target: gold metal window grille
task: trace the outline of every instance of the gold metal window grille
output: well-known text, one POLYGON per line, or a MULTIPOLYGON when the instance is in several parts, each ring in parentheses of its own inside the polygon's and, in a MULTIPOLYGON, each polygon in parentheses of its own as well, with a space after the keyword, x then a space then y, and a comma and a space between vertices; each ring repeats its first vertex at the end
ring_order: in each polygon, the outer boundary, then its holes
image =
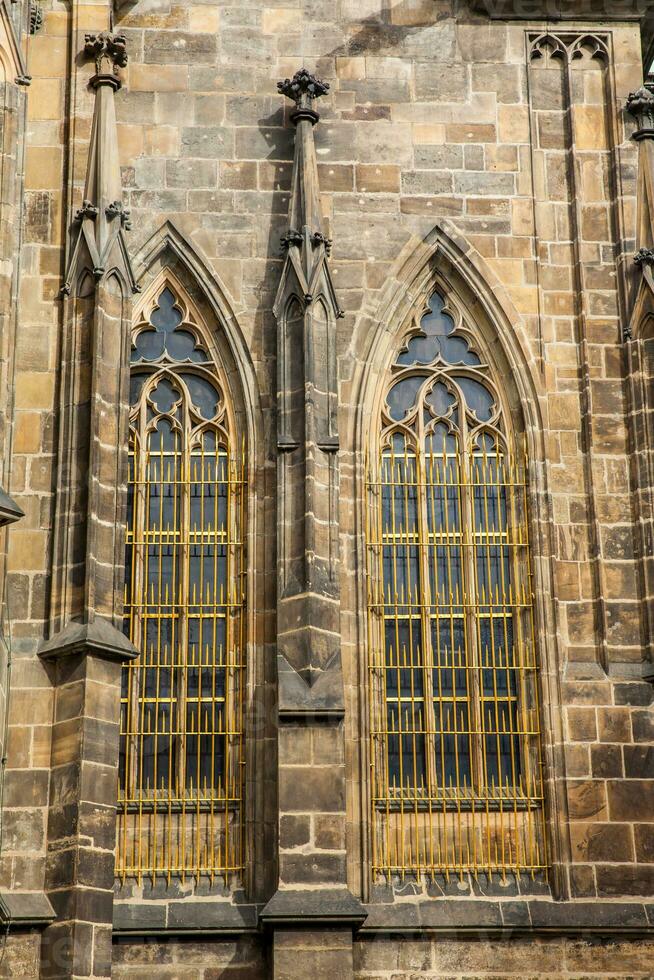
POLYGON ((459 313, 435 293, 429 307, 409 333, 390 373, 378 448, 367 464, 367 582, 372 805, 372 873, 389 876, 545 872, 546 866, 536 652, 530 555, 526 453, 510 436, 490 370, 475 350, 474 339, 459 313))
POLYGON ((199 322, 179 295, 166 286, 147 318, 138 324, 133 337, 126 558, 125 629, 141 654, 123 670, 117 847, 117 873, 123 880, 128 876, 229 876, 243 869, 243 687, 245 636, 245 452, 233 453, 234 426, 225 387, 199 322))

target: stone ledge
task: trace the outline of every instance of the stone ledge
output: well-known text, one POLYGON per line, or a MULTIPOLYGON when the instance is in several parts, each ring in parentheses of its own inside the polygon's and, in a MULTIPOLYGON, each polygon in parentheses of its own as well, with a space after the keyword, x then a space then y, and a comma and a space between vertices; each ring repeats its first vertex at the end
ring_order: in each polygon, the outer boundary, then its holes
POLYGON ((114 900, 113 929, 115 935, 148 935, 162 933, 168 935, 183 934, 237 934, 258 931, 258 910, 256 905, 236 906, 227 901, 186 898, 177 901, 127 902, 114 900))
POLYGON ((309 686, 301 675, 293 668, 282 654, 278 654, 277 662, 278 672, 278 709, 280 717, 286 720, 303 719, 309 722, 332 719, 337 721, 344 717, 345 710, 344 703, 342 674, 339 659, 327 667, 318 678, 313 686, 309 686))
POLYGON ((35 892, 1 891, 0 896, 0 922, 13 927, 44 927, 56 920, 55 912, 52 905, 44 892, 35 892))
POLYGON ((399 933, 420 935, 426 933, 495 935, 499 937, 519 934, 530 935, 539 934, 581 936, 646 935, 654 937, 654 907, 638 902, 617 902, 597 900, 586 902, 558 902, 542 900, 522 900, 515 898, 502 901, 483 899, 437 899, 413 903, 375 904, 366 906, 368 915, 360 934, 399 933))
POLYGON ((112 661, 122 662, 135 659, 138 655, 138 651, 127 637, 105 620, 97 619, 87 624, 70 622, 59 632, 39 645, 38 654, 43 660, 55 660, 87 651, 93 654, 112 661))
MULTIPOLYGON (((641 902, 585 901, 554 902, 541 899, 523 900, 514 897, 505 900, 436 898, 425 901, 362 905, 346 888, 313 890, 279 890, 263 909, 253 904, 234 905, 226 901, 188 898, 169 902, 114 902, 113 932, 117 936, 162 935, 231 935, 255 933, 262 927, 289 927, 342 926, 354 929, 363 937, 381 934, 471 936, 506 938, 513 936, 551 935, 578 937, 644 936, 654 939, 654 905, 641 902)), ((29 903, 24 904, 20 915, 20 901, 26 896, 8 893, 0 895, 3 906, 9 897, 19 900, 11 924, 48 924, 55 916, 44 894, 36 893, 49 907, 49 917, 24 918, 29 903)))

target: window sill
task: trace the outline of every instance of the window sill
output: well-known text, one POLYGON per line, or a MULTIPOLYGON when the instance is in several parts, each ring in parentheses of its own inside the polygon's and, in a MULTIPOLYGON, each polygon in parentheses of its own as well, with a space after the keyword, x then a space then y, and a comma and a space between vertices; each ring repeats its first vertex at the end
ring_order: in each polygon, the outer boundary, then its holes
POLYGON ((211 813, 221 812, 225 810, 236 811, 242 807, 242 801, 238 800, 225 801, 224 799, 208 800, 189 800, 166 801, 162 800, 147 800, 126 803, 119 800, 117 808, 118 815, 124 814, 153 813, 161 814, 178 813, 211 813))
POLYGON ((484 813, 489 812, 520 812, 536 810, 542 808, 542 800, 538 798, 523 798, 504 795, 494 795, 472 794, 455 796, 451 795, 437 795, 429 797, 408 794, 392 798, 374 800, 373 805, 377 812, 431 813, 462 812, 484 813))

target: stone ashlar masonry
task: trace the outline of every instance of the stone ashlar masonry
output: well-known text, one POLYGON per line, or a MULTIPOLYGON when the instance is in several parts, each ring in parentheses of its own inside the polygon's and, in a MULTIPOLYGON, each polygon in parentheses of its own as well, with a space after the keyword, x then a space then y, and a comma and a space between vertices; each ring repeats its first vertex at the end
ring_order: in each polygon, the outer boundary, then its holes
MULTIPOLYGON (((271 700, 275 677, 277 582, 269 542, 276 537, 276 324, 273 307, 282 272, 281 237, 287 232, 295 130, 277 82, 305 66, 329 84, 314 133, 323 230, 334 242, 329 268, 344 318, 337 320, 341 654, 344 696, 341 719, 312 726, 289 717, 277 747, 275 715, 266 702, 248 760, 250 874, 237 894, 206 895, 191 885, 127 886, 114 899, 113 977, 187 979, 266 977, 271 932, 257 932, 255 914, 276 892, 278 834, 284 834, 286 867, 302 866, 306 893, 323 888, 334 867, 369 915, 353 944, 350 930, 276 930, 274 977, 334 976, 324 952, 332 949, 342 975, 366 978, 425 976, 651 977, 651 896, 654 892, 654 723, 643 545, 648 517, 633 487, 649 464, 634 472, 633 402, 624 339, 643 275, 631 259, 637 248, 654 246, 637 202, 639 148, 631 137, 638 124, 623 108, 643 80, 640 19, 608 13, 585 20, 492 19, 478 6, 452 0, 314 0, 197 4, 142 0, 115 6, 75 2, 44 4, 43 28, 24 39, 30 93, 16 101, 17 133, 25 132, 25 153, 15 152, 18 185, 24 178, 18 281, 6 290, 18 317, 3 339, 5 487, 26 515, 8 534, 6 585, 12 652, 12 679, 0 859, 1 893, 43 895, 51 871, 53 759, 77 750, 52 721, 65 696, 59 670, 36 653, 51 626, 53 543, 60 487, 61 366, 68 325, 60 291, 68 264, 70 222, 82 204, 95 99, 83 36, 111 28, 125 35, 129 60, 114 98, 124 203, 133 217, 127 238, 134 274, 145 283, 151 259, 181 263, 180 252, 196 256, 204 278, 196 287, 225 295, 249 358, 242 380, 251 415, 253 609, 250 677, 271 700), (544 889, 444 887, 445 897, 372 887, 366 870, 368 829, 361 485, 363 440, 371 424, 374 384, 382 377, 405 312, 420 300, 421 275, 442 259, 479 308, 496 310, 498 340, 515 371, 504 379, 511 399, 525 398, 534 489, 533 525, 553 897, 544 889), (344 787, 344 802, 314 813, 288 795, 282 829, 277 804, 277 759, 287 785, 323 768, 344 787), (168 922, 177 922, 175 936, 160 935, 168 922), (220 938, 220 920, 238 935, 220 938)), ((71 968, 62 945, 55 961, 34 924, 8 930, 0 976, 108 976, 107 956, 71 968)), ((96 914, 104 940, 110 912, 104 892, 96 914)), ((635 322, 630 345, 652 337, 635 322)), ((94 886, 69 869, 68 883, 94 886)))

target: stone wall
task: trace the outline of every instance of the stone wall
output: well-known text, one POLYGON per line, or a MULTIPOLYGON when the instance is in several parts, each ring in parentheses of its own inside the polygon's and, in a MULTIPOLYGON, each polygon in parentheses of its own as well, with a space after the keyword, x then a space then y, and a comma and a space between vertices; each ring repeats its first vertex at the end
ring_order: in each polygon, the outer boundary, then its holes
MULTIPOLYGON (((543 43, 544 22, 496 22, 454 0, 298 0, 201 3, 138 0, 117 6, 113 29, 125 33, 130 61, 115 99, 125 204, 133 212, 129 246, 136 275, 146 283, 153 238, 171 227, 201 271, 197 292, 223 296, 242 355, 243 414, 251 420, 253 601, 250 675, 256 690, 248 771, 250 866, 244 901, 264 903, 275 889, 276 833, 273 689, 275 641, 275 321, 272 308, 282 266, 279 242, 287 227, 294 131, 275 83, 305 65, 330 84, 315 134, 325 231, 334 241, 330 268, 345 317, 338 321, 340 476, 341 636, 345 697, 348 886, 366 903, 379 898, 368 879, 367 722, 361 449, 375 418, 375 389, 429 270, 440 264, 497 346, 509 399, 523 408, 533 472, 533 539, 544 709, 543 716, 553 894, 558 900, 618 899, 642 909, 654 890, 654 721, 649 683, 638 535, 633 521, 626 369, 622 341, 635 279, 629 256, 636 250, 636 155, 624 101, 642 82, 641 43, 636 21, 566 22, 543 43)), ((14 660, 0 872, 3 889, 36 891, 44 889, 55 672, 36 656, 47 629, 55 499, 60 481, 55 446, 64 322, 59 292, 65 270, 69 223, 82 201, 92 110, 91 65, 81 56, 85 33, 109 29, 108 6, 75 1, 71 9, 46 4, 43 29, 28 41, 30 88, 14 381, 13 448, 8 489, 27 516, 10 534, 7 564, 14 660)), ((354 976, 484 975, 495 956, 506 974, 647 976, 649 949, 636 940, 598 947, 574 940, 521 940, 498 946, 453 939, 419 942, 366 938, 354 947, 354 976)), ((205 948, 121 939, 114 952, 114 975, 177 977, 254 976, 264 967, 251 941, 221 946, 214 965, 192 963, 205 948)), ((325 852, 341 852, 341 833, 324 834, 325 852)), ((383 894, 390 931, 398 896, 383 894)), ((125 896, 146 906, 147 889, 130 888, 125 896)), ((296 856, 303 856, 306 840, 299 832, 296 856)))
POLYGON ((561 980, 565 978, 600 977, 604 980, 628 976, 645 980, 651 976, 652 943, 635 944, 622 942, 591 944, 582 940, 570 941, 539 939, 523 939, 500 943, 487 940, 474 940, 467 942, 444 940, 436 942, 409 940, 400 944, 390 940, 356 943, 354 974, 357 980, 385 980, 392 977, 398 980, 418 976, 427 980, 447 978, 469 978, 533 976, 543 980, 561 980))

